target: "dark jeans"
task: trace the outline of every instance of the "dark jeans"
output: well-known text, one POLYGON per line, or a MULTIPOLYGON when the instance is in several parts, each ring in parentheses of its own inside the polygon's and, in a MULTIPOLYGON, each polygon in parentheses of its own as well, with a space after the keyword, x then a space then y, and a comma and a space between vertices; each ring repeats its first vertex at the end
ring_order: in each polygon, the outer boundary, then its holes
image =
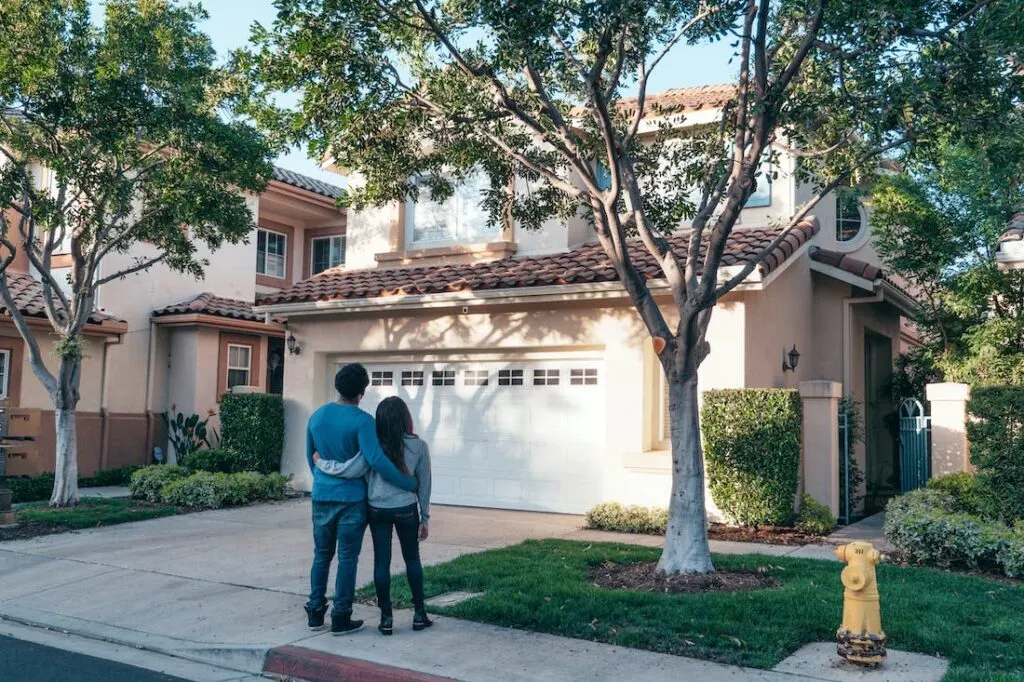
POLYGON ((418 536, 420 521, 417 506, 414 504, 407 507, 392 509, 380 509, 369 507, 369 522, 374 548, 374 578, 378 605, 384 613, 391 614, 391 603, 390 592, 391 576, 390 571, 392 547, 392 528, 396 530, 406 567, 406 573, 412 594, 414 606, 418 609, 423 608, 424 600, 423 571, 419 553, 418 536))
POLYGON ((320 502, 313 500, 312 513, 314 548, 314 558, 311 570, 311 589, 307 606, 312 609, 320 609, 326 605, 325 595, 330 568, 336 549, 338 558, 333 613, 338 614, 351 613, 355 590, 357 564, 367 523, 366 502, 320 502))

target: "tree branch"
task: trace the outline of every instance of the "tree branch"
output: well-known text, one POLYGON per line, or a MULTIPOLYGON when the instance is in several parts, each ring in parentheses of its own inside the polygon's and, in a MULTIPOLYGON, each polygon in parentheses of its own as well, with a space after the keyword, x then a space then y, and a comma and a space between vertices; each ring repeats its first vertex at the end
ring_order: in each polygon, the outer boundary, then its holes
POLYGON ((158 256, 143 260, 128 268, 126 268, 108 276, 98 279, 95 283, 94 288, 97 288, 111 281, 124 278, 130 275, 147 269, 163 261, 167 258, 168 253, 163 253, 158 256))

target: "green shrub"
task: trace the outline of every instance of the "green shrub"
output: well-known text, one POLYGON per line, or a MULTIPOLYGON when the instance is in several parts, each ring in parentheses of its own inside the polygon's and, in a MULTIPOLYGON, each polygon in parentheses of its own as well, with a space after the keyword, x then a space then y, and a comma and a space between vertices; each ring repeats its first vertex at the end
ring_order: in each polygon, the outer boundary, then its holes
POLYGON ((942 491, 949 494, 952 500, 952 511, 981 516, 985 505, 983 498, 983 489, 977 476, 968 472, 958 472, 930 479, 926 485, 929 489, 942 491))
POLYGON ((253 472, 244 472, 231 474, 200 471, 183 478, 169 482, 161 491, 162 502, 188 507, 213 509, 222 507, 242 505, 261 500, 275 500, 283 498, 287 489, 289 479, 279 474, 265 475, 253 472))
POLYGON ((618 503, 604 503, 595 506, 586 514, 586 523, 588 528, 613 532, 640 534, 665 535, 668 517, 668 510, 663 508, 652 508, 641 506, 625 506, 618 503))
POLYGON ((45 473, 35 477, 11 477, 6 479, 6 487, 12 491, 12 503, 22 503, 49 500, 52 494, 55 480, 53 473, 45 473))
POLYGON ((1003 571, 1007 576, 1015 578, 1024 578, 1024 528, 1019 527, 1006 534, 1005 539, 998 551, 998 562, 1003 571))
POLYGON ((797 391, 773 389, 708 390, 703 397, 702 427, 710 488, 714 501, 730 521, 743 526, 782 525, 792 518, 798 484, 801 449, 801 403, 797 391))
POLYGON ((262 394, 225 394, 221 400, 220 415, 221 421, 222 447, 237 454, 242 462, 240 470, 267 473, 279 472, 284 442, 284 410, 281 396, 262 394))
POLYGON ((964 566, 971 568, 996 566, 1008 530, 1005 525, 985 521, 978 516, 955 511, 956 502, 951 494, 946 491, 926 488, 913 491, 894 499, 886 506, 885 536, 909 561, 945 567, 964 566))
POLYGON ((80 487, 129 486, 132 474, 142 468, 138 466, 126 466, 120 468, 98 471, 92 477, 80 478, 79 483, 80 487))
POLYGON ((187 477, 187 471, 181 467, 169 465, 154 465, 138 470, 132 474, 130 485, 131 496, 135 499, 145 500, 151 502, 163 502, 162 493, 165 486, 170 483, 187 477))
POLYGON ((798 529, 806 533, 824 535, 833 531, 837 525, 837 521, 832 515, 829 508, 816 500, 808 494, 804 494, 801 503, 801 507, 796 525, 798 529))
POLYGON ((226 450, 194 450, 181 459, 180 465, 192 472, 200 471, 226 473, 234 473, 239 471, 242 463, 239 457, 233 452, 226 450))
POLYGON ((971 418, 967 425, 971 459, 977 469, 980 484, 984 489, 985 514, 1009 523, 1024 518, 1024 387, 992 387, 974 389, 968 408, 971 418))

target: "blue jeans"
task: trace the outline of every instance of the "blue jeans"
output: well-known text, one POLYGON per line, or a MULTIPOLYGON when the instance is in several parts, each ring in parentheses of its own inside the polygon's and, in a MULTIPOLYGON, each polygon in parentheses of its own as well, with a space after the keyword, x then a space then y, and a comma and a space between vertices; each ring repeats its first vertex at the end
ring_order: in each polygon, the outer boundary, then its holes
POLYGON ((383 613, 390 615, 392 611, 390 588, 391 583, 392 527, 397 534, 406 568, 406 574, 410 587, 415 609, 422 609, 424 605, 424 577, 419 551, 418 535, 420 522, 417 504, 406 507, 393 509, 369 507, 369 522, 374 548, 374 573, 376 594, 379 607, 383 613))
POLYGON ((366 502, 326 502, 313 500, 312 505, 314 556, 310 575, 311 589, 307 607, 314 610, 322 609, 326 604, 326 591, 330 568, 337 548, 338 564, 336 578, 333 614, 351 614, 355 591, 357 565, 367 523, 366 502))

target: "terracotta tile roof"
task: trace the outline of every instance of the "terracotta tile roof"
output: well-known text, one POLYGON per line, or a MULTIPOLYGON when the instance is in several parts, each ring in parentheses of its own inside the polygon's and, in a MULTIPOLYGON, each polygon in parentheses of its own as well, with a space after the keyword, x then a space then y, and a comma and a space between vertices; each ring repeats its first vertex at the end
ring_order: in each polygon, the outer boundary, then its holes
POLYGON ((207 291, 187 301, 155 310, 152 314, 154 318, 177 315, 183 315, 202 314, 249 321, 264 322, 264 315, 253 312, 254 303, 240 300, 218 297, 207 291))
MULTIPOLYGON (((46 316, 42 285, 30 275, 24 273, 6 272, 8 286, 18 308, 23 316, 35 318, 45 318, 46 316)), ((124 323, 124 320, 118 318, 96 310, 88 318, 88 324, 101 325, 106 322, 111 323, 124 323)), ((0 310, 4 315, 8 314, 7 307, 0 304, 0 310)))
MULTIPOLYGON (((674 88, 655 93, 648 94, 645 98, 645 109, 649 112, 656 110, 660 113, 674 112, 674 113, 705 110, 714 110, 723 108, 735 97, 736 89, 736 84, 717 84, 685 88, 674 88)), ((624 98, 617 103, 620 108, 625 110, 636 109, 637 98, 624 98)))
POLYGON ((277 181, 337 200, 343 191, 341 187, 274 165, 272 178, 277 181))
POLYGON ((1001 244, 1011 242, 1024 241, 1024 210, 1015 214, 1008 224, 1008 230, 998 238, 997 244, 1001 244))
MULTIPOLYGON (((569 252, 546 256, 509 258, 484 263, 389 269, 345 270, 328 270, 285 290, 260 297, 259 305, 336 300, 366 299, 391 296, 432 294, 463 291, 501 290, 588 283, 614 282, 618 277, 599 244, 588 244, 569 252)), ((730 235, 722 265, 742 264, 756 257, 778 237, 782 228, 737 229, 730 235)), ((760 266, 763 275, 771 272, 818 232, 819 226, 816 218, 810 218, 794 229, 760 266)), ((638 241, 629 244, 631 258, 639 271, 650 280, 664 276, 653 257, 638 241)), ((683 234, 670 239, 674 249, 682 259, 686 256, 688 236, 683 234)))
POLYGON ((876 266, 842 253, 819 248, 813 248, 809 256, 816 261, 837 268, 861 278, 874 282, 883 276, 883 270, 876 266))

